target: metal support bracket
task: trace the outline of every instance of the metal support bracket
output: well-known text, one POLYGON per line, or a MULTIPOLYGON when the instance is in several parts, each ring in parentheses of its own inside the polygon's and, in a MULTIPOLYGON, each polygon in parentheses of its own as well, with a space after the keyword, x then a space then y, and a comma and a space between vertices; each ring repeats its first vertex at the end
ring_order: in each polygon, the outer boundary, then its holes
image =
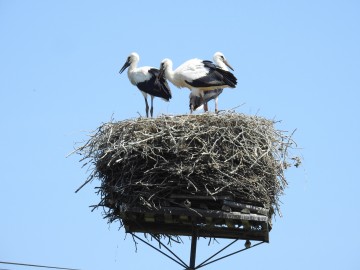
POLYGON ((197 232, 195 229, 192 234, 191 243, 190 257, 190 261, 189 266, 182 260, 172 251, 164 244, 163 244, 159 238, 152 234, 150 234, 159 244, 160 246, 165 248, 168 252, 172 254, 172 256, 166 253, 142 239, 133 233, 130 234, 137 239, 154 249, 163 255, 167 257, 179 265, 186 270, 195 270, 203 267, 210 264, 226 258, 246 250, 250 249, 266 242, 263 241, 250 246, 228 254, 223 256, 216 259, 212 259, 228 248, 240 239, 236 239, 201 263, 195 267, 196 257, 197 241, 198 239, 197 232))

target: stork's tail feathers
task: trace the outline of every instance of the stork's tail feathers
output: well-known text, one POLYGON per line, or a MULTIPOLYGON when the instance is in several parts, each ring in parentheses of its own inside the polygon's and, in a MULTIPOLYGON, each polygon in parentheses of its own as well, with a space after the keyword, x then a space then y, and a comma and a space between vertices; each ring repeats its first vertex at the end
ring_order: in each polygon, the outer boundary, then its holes
POLYGON ((160 88, 162 93, 164 93, 164 97, 162 97, 168 101, 172 98, 172 96, 170 88, 167 82, 165 81, 164 83, 160 83, 160 87, 162 88, 160 88))
POLYGON ((224 82, 229 86, 232 88, 235 88, 237 84, 237 78, 231 72, 224 70, 220 68, 216 68, 216 71, 220 73, 223 77, 224 82))
POLYGON ((152 68, 148 71, 153 75, 152 81, 151 79, 153 90, 153 95, 157 97, 159 97, 167 101, 169 101, 172 97, 171 91, 169 86, 167 82, 164 74, 161 74, 159 70, 154 68, 152 68))
POLYGON ((172 98, 172 94, 169 86, 164 75, 162 76, 157 76, 160 74, 157 74, 155 82, 155 87, 159 89, 159 91, 161 94, 161 98, 162 98, 168 101, 172 98))

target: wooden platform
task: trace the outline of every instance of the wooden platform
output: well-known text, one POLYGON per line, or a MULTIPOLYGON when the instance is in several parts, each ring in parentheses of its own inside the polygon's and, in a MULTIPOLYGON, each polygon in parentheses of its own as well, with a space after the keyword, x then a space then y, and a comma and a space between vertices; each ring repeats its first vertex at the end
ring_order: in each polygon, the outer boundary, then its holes
POLYGON ((204 237, 253 240, 260 241, 269 242, 269 232, 271 229, 271 214, 268 208, 262 207, 257 204, 248 202, 244 203, 227 196, 219 197, 200 196, 176 195, 172 195, 162 206, 155 210, 150 210, 138 207, 129 207, 123 204, 120 209, 119 217, 121 218, 127 232, 132 233, 139 232, 157 234, 161 234, 185 236, 191 236, 195 230, 198 237, 204 237))

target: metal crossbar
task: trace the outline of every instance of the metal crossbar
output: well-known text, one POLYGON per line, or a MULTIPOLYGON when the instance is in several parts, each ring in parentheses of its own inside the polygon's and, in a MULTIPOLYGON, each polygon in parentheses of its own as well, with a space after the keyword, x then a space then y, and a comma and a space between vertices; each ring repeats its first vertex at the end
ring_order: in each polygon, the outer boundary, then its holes
POLYGON ((213 255, 211 256, 203 262, 196 267, 197 268, 199 268, 207 262, 219 254, 226 249, 239 240, 240 239, 235 239, 235 240, 220 250, 213 255))
POLYGON ((158 243, 171 253, 174 257, 178 259, 182 264, 186 265, 187 264, 183 261, 172 251, 164 244, 161 242, 160 238, 159 238, 156 236, 150 233, 150 235, 158 241, 158 243))
MULTIPOLYGON (((226 258, 230 256, 234 255, 248 249, 252 248, 261 244, 266 243, 263 241, 261 242, 256 244, 251 246, 252 247, 246 248, 244 248, 235 252, 229 254, 219 258, 206 263, 203 263, 203 264, 196 267, 194 268, 197 269, 203 267, 210 264, 226 258)), ((215 254, 213 257, 216 256, 215 254)), ((219 251, 218 253, 220 253, 219 251)))
MULTIPOLYGON (((141 241, 152 248, 159 252, 170 259, 178 264, 183 267, 188 268, 188 266, 177 256, 167 248, 167 250, 171 252, 171 254, 173 254, 175 258, 176 258, 180 261, 178 261, 164 252, 150 244, 144 240, 137 236, 133 233, 132 234, 131 232, 132 236, 141 241)), ((160 245, 164 246, 164 244, 162 244, 160 240, 155 237, 154 237, 159 243, 160 245)))

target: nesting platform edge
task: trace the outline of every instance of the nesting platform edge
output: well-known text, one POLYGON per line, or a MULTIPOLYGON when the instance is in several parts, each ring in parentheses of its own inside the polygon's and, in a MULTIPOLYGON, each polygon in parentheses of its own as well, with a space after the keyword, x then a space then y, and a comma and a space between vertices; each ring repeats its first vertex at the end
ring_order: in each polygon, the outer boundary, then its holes
POLYGON ((186 199, 183 205, 175 206, 164 206, 151 210, 140 207, 129 207, 123 203, 119 209, 118 215, 121 219, 127 233, 149 233, 159 235, 192 236, 195 230, 198 237, 222 238, 231 239, 239 239, 269 242, 269 232, 271 229, 271 216, 267 208, 235 202, 225 198, 221 200, 221 208, 211 209, 207 207, 210 204, 199 204, 198 201, 204 201, 204 199, 195 198, 197 199, 186 199))

